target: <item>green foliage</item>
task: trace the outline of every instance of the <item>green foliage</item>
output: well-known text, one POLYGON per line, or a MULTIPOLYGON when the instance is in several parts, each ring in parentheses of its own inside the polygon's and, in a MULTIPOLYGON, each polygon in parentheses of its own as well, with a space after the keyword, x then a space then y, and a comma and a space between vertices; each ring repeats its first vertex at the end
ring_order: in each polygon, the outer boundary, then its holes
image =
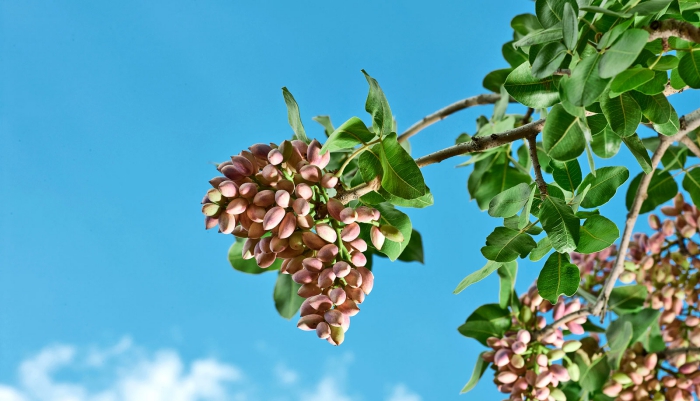
POLYGON ((501 308, 498 304, 485 304, 476 309, 458 329, 461 334, 467 337, 475 339, 486 346, 486 339, 490 337, 501 337, 511 326, 511 318, 509 310, 501 308))
POLYGON ((560 77, 556 77, 538 78, 532 75, 529 63, 523 63, 508 75, 503 85, 510 95, 519 102, 529 107, 538 108, 550 107, 559 102, 559 94, 557 88, 560 77))
POLYGON ((295 99, 285 86, 282 89, 284 98, 287 108, 289 125, 291 126, 294 132, 294 138, 306 142, 310 142, 306 135, 301 119, 298 105, 295 99))
POLYGON ((559 296, 563 294, 569 296, 575 295, 580 281, 580 273, 578 267, 570 262, 568 254, 554 252, 546 261, 541 271, 537 281, 537 286, 539 293, 544 299, 548 300, 553 304, 557 302, 559 296))
POLYGON ((599 215, 595 215, 586 219, 580 230, 580 237, 576 251, 585 254, 595 253, 607 248, 615 242, 619 236, 619 230, 615 224, 611 220, 599 215))
POLYGON ((255 274, 266 273, 264 272, 280 270, 281 265, 281 260, 277 260, 270 266, 266 268, 260 268, 254 259, 244 259, 241 257, 244 241, 241 239, 237 238, 235 242, 230 246, 228 253, 228 258, 229 262, 234 269, 244 273, 255 274))
POLYGON ((537 245, 529 234, 513 229, 505 227, 498 227, 486 238, 486 246, 481 248, 481 252, 487 259, 498 262, 507 262, 514 261, 519 256, 522 258, 526 257, 532 249, 537 245))
POLYGON ((273 297, 277 311, 283 318, 290 319, 296 314, 304 300, 304 299, 296 294, 301 285, 294 282, 290 274, 279 274, 274 288, 273 297))
POLYGON ((574 159, 581 155, 585 148, 585 138, 579 117, 575 117, 565 111, 561 105, 557 105, 552 108, 542 133, 544 149, 551 158, 560 161, 566 161, 574 159))
POLYGON ((542 202, 540 213, 540 219, 543 228, 549 238, 553 248, 559 252, 566 253, 573 251, 576 247, 576 244, 579 240, 580 229, 579 222, 579 218, 575 216, 573 211, 569 205, 563 200, 552 196, 547 196, 542 202))
POLYGON ((469 286, 478 282, 482 280, 500 268, 504 264, 489 260, 483 267, 462 279, 453 292, 454 294, 458 294, 469 286))
POLYGON ((387 100, 377 81, 369 75, 363 69, 363 73, 370 87, 365 106, 366 111, 371 114, 373 123, 374 132, 380 136, 387 135, 393 131, 393 117, 387 100))
MULTIPOLYGON (((646 213, 653 210, 657 207, 671 199, 678 193, 678 185, 669 172, 660 170, 655 170, 648 188, 646 200, 641 205, 640 214, 646 213)), ((634 198, 643 174, 639 174, 631 181, 626 198, 626 205, 629 210, 631 208, 634 198)))
POLYGON ((591 174, 587 175, 581 184, 581 187, 585 187, 590 184, 591 186, 587 194, 586 198, 582 201, 581 205, 586 208, 593 208, 601 206, 609 201, 613 198, 617 190, 629 177, 629 172, 626 167, 619 166, 617 167, 604 167, 596 170, 595 175, 591 174))
POLYGON ((474 367, 473 372, 471 377, 467 383, 460 392, 460 394, 464 394, 474 388, 479 381, 490 364, 486 362, 483 358, 484 354, 483 352, 478 356, 474 367))

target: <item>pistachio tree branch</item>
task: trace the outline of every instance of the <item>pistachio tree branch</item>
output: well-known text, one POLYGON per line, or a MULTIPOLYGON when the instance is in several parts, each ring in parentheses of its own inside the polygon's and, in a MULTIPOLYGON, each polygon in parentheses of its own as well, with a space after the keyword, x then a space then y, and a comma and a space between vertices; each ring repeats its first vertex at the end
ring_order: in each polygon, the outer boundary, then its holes
POLYGON ((578 311, 566 315, 549 325, 534 333, 537 339, 541 339, 562 324, 590 314, 601 315, 607 306, 607 302, 620 274, 624 269, 625 256, 629 247, 633 229, 643 202, 646 198, 649 185, 654 172, 664 153, 673 142, 682 141, 688 133, 700 126, 700 108, 680 118, 681 128, 677 134, 669 137, 660 135, 660 143, 652 158, 652 171, 648 174, 644 175, 639 185, 631 208, 627 218, 623 235, 618 248, 618 252, 614 267, 604 284, 600 294, 595 304, 588 308, 583 308, 578 311))
POLYGON ((535 174, 535 181, 540 191, 541 196, 544 197, 548 195, 546 182, 543 177, 539 160, 537 153, 536 142, 536 135, 531 135, 527 137, 530 154, 535 174))
POLYGON ((700 147, 691 139, 687 136, 684 136, 681 140, 682 143, 686 145, 691 152, 698 157, 700 157, 700 147))
POLYGON ((667 349, 659 354, 665 356, 669 356, 681 354, 700 353, 700 347, 685 347, 687 348, 683 348, 667 349))
POLYGON ((439 162, 452 157, 464 154, 484 151, 496 147, 535 135, 542 131, 545 123, 545 119, 541 119, 498 134, 481 137, 476 136, 470 141, 451 146, 416 159, 416 163, 421 167, 439 162))
POLYGON ((646 30, 650 32, 649 41, 652 41, 660 38, 667 39, 670 37, 677 37, 690 42, 700 43, 700 28, 697 27, 687 22, 675 20, 674 18, 661 21, 653 21, 646 30))
MULTIPOLYGON (((493 104, 499 101, 501 98, 500 94, 490 93, 473 96, 459 101, 458 101, 443 108, 427 116, 415 123, 404 132, 398 136, 398 142, 402 142, 408 139, 427 127, 441 120, 458 111, 478 105, 482 105, 493 104)), ((514 98, 509 101, 515 102, 514 98)))

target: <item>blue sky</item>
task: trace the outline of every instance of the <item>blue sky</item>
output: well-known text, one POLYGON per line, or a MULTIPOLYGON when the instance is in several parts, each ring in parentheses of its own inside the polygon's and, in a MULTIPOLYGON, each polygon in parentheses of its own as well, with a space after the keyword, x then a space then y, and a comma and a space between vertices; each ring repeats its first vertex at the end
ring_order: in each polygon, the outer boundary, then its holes
MULTIPOLYGON (((435 197, 435 207, 409 212, 425 243, 426 265, 377 262, 375 287, 340 347, 332 347, 276 315, 271 298, 275 275, 248 276, 231 270, 225 256, 233 237, 203 231, 199 202, 215 172, 211 162, 224 160, 254 142, 281 141, 291 135, 280 87, 287 86, 296 97, 309 134, 320 138, 324 133, 310 117, 329 114, 336 125, 355 115, 365 119, 364 104, 367 88, 360 70, 364 68, 381 83, 402 130, 428 113, 466 96, 482 93, 481 79, 489 71, 507 66, 500 56, 500 45, 511 37, 510 18, 534 8, 531 1, 474 2, 437 1, 425 2, 238 2, 164 1, 144 2, 32 1, 0 3, 0 367, 0 401, 160 399, 146 393, 153 390, 165 400, 229 399, 266 400, 374 400, 407 401, 456 399, 482 346, 457 334, 456 328, 480 303, 497 301, 498 283, 493 276, 456 297, 451 291, 464 276, 484 264, 479 249, 497 221, 478 211, 464 189, 468 170, 453 168, 457 159, 423 169, 435 197)), ((421 133, 411 141, 416 157, 450 145, 460 132, 473 132, 478 113, 491 114, 490 106, 457 114, 421 133)), ((498 399, 487 377, 472 393, 460 399, 498 399)), ((522 262, 518 290, 525 290, 540 269, 522 262)), ((681 115, 698 103, 696 94, 680 94, 674 101, 681 115)), ((624 217, 623 199, 603 209, 618 222, 624 217)), ((630 157, 624 157, 634 174, 639 170, 630 157)))

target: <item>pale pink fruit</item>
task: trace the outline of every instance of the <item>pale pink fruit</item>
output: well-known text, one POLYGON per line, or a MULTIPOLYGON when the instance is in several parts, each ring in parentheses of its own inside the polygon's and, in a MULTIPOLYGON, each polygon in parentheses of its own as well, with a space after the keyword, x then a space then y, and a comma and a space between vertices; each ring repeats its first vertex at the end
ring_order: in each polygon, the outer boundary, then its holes
POLYGON ((208 230, 217 226, 218 224, 218 218, 210 216, 205 216, 205 229, 208 230))
POLYGON ((300 174, 304 180, 314 183, 318 183, 321 179, 321 170, 316 166, 312 165, 308 165, 300 168, 300 174))
POLYGON ((334 174, 330 173, 326 173, 322 176, 321 180, 321 184, 323 187, 328 189, 333 188, 337 185, 339 181, 337 177, 334 174))
POLYGON ((357 221, 361 223, 368 223, 375 220, 373 210, 370 208, 365 206, 361 206, 356 209, 357 217, 357 221))
POLYGON ((341 211, 345 208, 341 202, 334 198, 330 198, 328 202, 327 203, 327 209, 330 216, 336 220, 341 221, 340 215, 341 211))
POLYGON ((296 229, 296 216, 291 212, 287 212, 285 216, 280 223, 279 226, 278 236, 281 238, 289 238, 293 234, 296 229))
POLYGON ((507 371, 506 371, 499 373, 496 377, 496 379, 501 383, 507 384, 512 383, 516 381, 518 377, 515 373, 507 371))
POLYGON ((326 241, 330 243, 334 243, 337 239, 337 234, 335 230, 330 226, 326 224, 316 224, 316 231, 319 236, 326 241))
POLYGON ((347 262, 343 261, 338 261, 340 262, 335 263, 333 267, 333 270, 336 276, 337 277, 342 278, 348 275, 352 268, 347 262))
POLYGON ((302 330, 307 331, 315 330, 318 325, 323 321, 323 316, 314 314, 301 317, 298 322, 297 327, 302 330))
POLYGON ((271 165, 275 165, 275 166, 280 164, 283 162, 284 158, 283 154, 277 149, 273 149, 267 154, 267 158, 271 165))
POLYGON ((256 170, 256 169, 248 158, 241 156, 232 156, 231 159, 232 164, 231 165, 234 169, 238 171, 239 174, 246 177, 252 175, 256 170))
POLYGON ((269 153, 272 149, 272 147, 266 144, 258 143, 253 145, 248 148, 253 155, 258 158, 263 159, 267 158, 269 153))
POLYGON ((292 277, 293 281, 294 281, 299 284, 303 284, 310 283, 317 279, 317 273, 314 273, 309 271, 305 269, 302 269, 293 274, 292 277))
POLYGON ((527 347, 524 343, 520 341, 517 341, 512 344, 511 348, 515 354, 521 355, 527 351, 527 347))
POLYGON ((357 214, 355 210, 349 207, 346 207, 340 211, 339 218, 340 216, 340 221, 346 224, 349 224, 355 222, 357 217, 357 214))
POLYGON ((306 230, 311 229, 314 225, 314 220, 311 215, 308 215, 304 216, 297 216, 296 221, 297 219, 297 225, 299 228, 306 229, 306 230))
POLYGON ((327 244, 320 236, 315 233, 311 232, 302 232, 302 240, 305 245, 309 248, 313 250, 320 250, 323 246, 327 244))
POLYGON ((349 286, 345 288, 346 293, 348 297, 357 303, 360 304, 364 301, 365 297, 365 293, 359 288, 353 288, 349 286))
POLYGON ((316 330, 317 336, 322 339, 327 339, 331 334, 331 330, 329 325, 325 322, 321 322, 317 324, 316 330))
POLYGON ((494 356, 494 364, 499 367, 506 366, 510 361, 510 357, 512 353, 512 351, 505 348, 504 348, 497 350, 494 356))
POLYGON ((361 267, 357 267, 357 271, 361 274, 362 278, 362 282, 360 286, 363 292, 367 295, 372 291, 374 279, 373 275, 371 271, 364 267, 360 266, 361 267))
POLYGON ((308 201, 302 198, 297 198, 297 199, 293 201, 292 206, 293 210, 299 215, 301 216, 305 216, 309 214, 310 210, 310 205, 308 201))
POLYGON ((328 310, 324 315, 325 321, 331 326, 341 326, 343 322, 343 316, 341 312, 336 309, 331 309, 333 310, 328 310))
POLYGON ((308 185, 304 183, 299 183, 295 188, 295 193, 297 197, 302 198, 307 200, 311 198, 313 196, 313 192, 312 188, 308 185))
POLYGON ((364 239, 358 238, 350 242, 350 246, 360 252, 364 252, 368 250, 367 244, 364 239))
POLYGON ((276 259, 276 254, 272 253, 262 253, 260 254, 255 256, 256 261, 259 267, 263 268, 267 268, 268 267, 274 263, 276 259))
POLYGON ((608 396, 611 397, 617 397, 620 393, 622 389, 622 385, 616 382, 610 382, 610 383, 603 387, 603 393, 608 396))
POLYGON ((333 306, 332 302, 328 296, 324 295, 318 295, 308 299, 309 305, 320 312, 324 312, 328 310, 333 306))
POLYGON ((250 226, 248 233, 249 238, 260 238, 265 234, 266 230, 265 231, 261 223, 257 222, 253 222, 250 226))
POLYGON ((314 283, 313 282, 311 283, 307 283, 302 285, 298 290, 298 295, 302 297, 302 298, 306 298, 317 295, 321 294, 322 290, 314 283))
POLYGON ((226 212, 230 214, 237 215, 241 214, 241 213, 245 212, 248 206, 248 200, 244 198, 235 198, 227 205, 226 212))
POLYGON ((287 248, 289 240, 287 239, 282 239, 278 237, 273 235, 271 238, 270 247, 271 251, 277 253, 281 252, 287 248))
POLYGON ((263 228, 266 230, 270 230, 278 226, 285 216, 285 211, 282 207, 276 206, 268 210, 263 219, 263 228))
POLYGON ((232 181, 226 180, 220 183, 218 187, 222 195, 228 198, 235 198, 238 194, 238 188, 236 184, 232 181))
POLYGON ((344 314, 350 316, 355 316, 360 310, 356 303, 351 299, 347 298, 347 291, 346 293, 346 300, 341 304, 336 307, 336 309, 340 311, 344 314))
POLYGON ((246 210, 246 214, 250 219, 251 221, 261 223, 263 222, 266 213, 266 209, 263 207, 255 205, 249 205, 247 209, 246 210))
POLYGON ((360 266, 365 266, 367 262, 367 260, 365 256, 362 252, 354 251, 352 252, 351 253, 351 260, 352 264, 359 267, 360 266))
POLYGON ((370 230, 370 235, 371 241, 373 245, 376 249, 381 249, 384 243, 385 239, 385 238, 384 234, 380 231, 378 227, 374 226, 372 226, 370 230))
POLYGON ((347 297, 347 296, 343 288, 338 287, 333 289, 329 292, 329 297, 334 304, 338 305, 342 304, 346 301, 347 297))
POLYGON ((324 269, 320 274, 318 280, 318 286, 322 288, 327 288, 333 285, 336 276, 332 269, 328 268, 330 269, 324 269))
POLYGON ((360 233, 360 226, 356 223, 352 223, 347 225, 342 229, 341 234, 341 240, 349 242, 354 240, 358 237, 360 233))
POLYGON ((318 252, 317 257, 325 263, 330 263, 334 261, 338 254, 338 247, 334 244, 327 244, 321 248, 318 252))
POLYGON ((355 269, 351 269, 351 270, 344 278, 347 284, 351 287, 355 288, 359 287, 362 283, 362 277, 359 272, 355 269))
POLYGON ((302 262, 303 267, 308 270, 312 272, 320 272, 323 268, 324 267, 322 261, 317 258, 311 258, 305 258, 302 262))
POLYGON ((250 200, 254 198, 258 191, 258 188, 256 184, 252 183, 248 182, 250 183, 244 183, 239 186, 239 195, 250 200))

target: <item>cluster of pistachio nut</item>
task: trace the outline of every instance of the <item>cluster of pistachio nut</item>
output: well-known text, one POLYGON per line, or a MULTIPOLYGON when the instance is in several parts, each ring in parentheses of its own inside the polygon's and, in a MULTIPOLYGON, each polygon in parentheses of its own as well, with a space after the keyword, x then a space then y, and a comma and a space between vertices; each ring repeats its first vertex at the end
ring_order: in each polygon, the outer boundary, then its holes
POLYGON ((302 305, 298 327, 303 330, 315 330, 319 337, 335 345, 341 344, 349 325, 349 318, 359 311, 358 305, 372 289, 374 278, 370 270, 364 267, 368 261, 364 254, 368 247, 366 241, 360 237, 360 223, 370 224, 370 238, 376 248, 381 249, 385 239, 400 241, 402 236, 395 227, 379 224, 380 214, 378 210, 364 206, 347 207, 333 197, 339 182, 338 177, 332 172, 324 170, 330 161, 330 152, 322 153, 320 143, 315 140, 308 144, 297 139, 276 145, 257 144, 217 166, 222 175, 209 181, 213 188, 207 191, 202 208, 207 229, 219 226, 219 232, 246 238, 242 252, 243 259, 254 259, 261 268, 268 268, 278 259, 282 260, 280 273, 292 275, 292 280, 301 285, 297 294, 306 299, 302 305))

